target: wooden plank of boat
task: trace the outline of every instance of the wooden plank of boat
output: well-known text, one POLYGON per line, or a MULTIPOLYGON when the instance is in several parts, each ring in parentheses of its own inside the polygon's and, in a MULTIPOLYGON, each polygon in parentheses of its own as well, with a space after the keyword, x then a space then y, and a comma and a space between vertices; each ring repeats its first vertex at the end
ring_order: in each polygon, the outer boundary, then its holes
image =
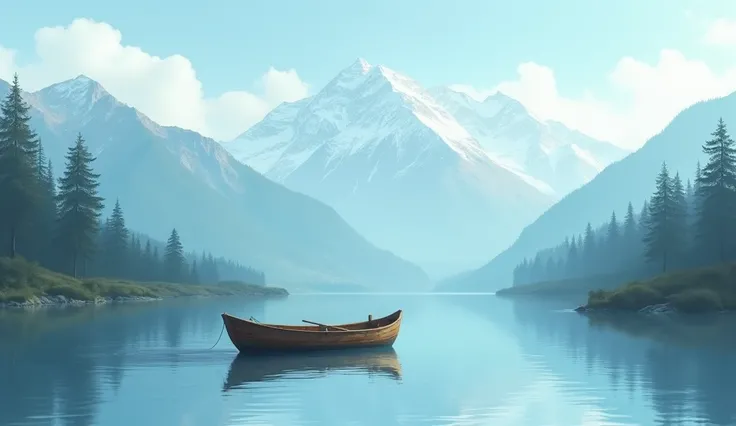
POLYGON ((293 374, 327 375, 334 371, 352 371, 384 377, 393 380, 400 380, 402 376, 401 366, 397 355, 392 347, 376 347, 378 348, 331 351, 315 351, 308 353, 296 353, 292 352, 275 355, 239 354, 233 359, 223 386, 223 391, 245 388, 256 383, 277 380, 293 374))
POLYGON ((240 352, 261 351, 293 351, 391 346, 398 336, 403 312, 399 310, 389 315, 381 318, 374 319, 370 316, 368 321, 330 326, 323 324, 302 326, 267 324, 239 318, 226 313, 222 314, 225 328, 231 341, 240 352))

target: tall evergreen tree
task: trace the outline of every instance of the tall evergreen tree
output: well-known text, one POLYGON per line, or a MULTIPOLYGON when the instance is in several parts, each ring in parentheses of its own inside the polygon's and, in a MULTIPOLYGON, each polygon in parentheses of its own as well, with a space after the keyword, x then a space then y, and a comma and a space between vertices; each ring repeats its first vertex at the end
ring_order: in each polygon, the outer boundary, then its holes
POLYGON ((161 258, 159 254, 158 247, 153 247, 153 255, 152 257, 153 261, 151 265, 153 270, 150 272, 150 281, 157 281, 162 280, 162 262, 161 258))
POLYGON ((681 233, 682 229, 677 229, 678 206, 669 172, 664 162, 656 181, 656 190, 649 202, 649 216, 647 233, 644 239, 646 246, 646 258, 652 262, 661 261, 662 272, 667 272, 673 253, 682 248, 681 233))
POLYGON ((696 182, 698 184, 697 193, 698 201, 700 205, 697 224, 697 236, 699 244, 704 250, 713 249, 712 257, 722 262, 733 258, 736 234, 736 148, 733 141, 727 131, 725 123, 720 119, 715 131, 711 134, 713 138, 705 142, 702 150, 710 157, 696 182))
POLYGON ((115 204, 110 217, 106 224, 103 253, 105 260, 105 269, 110 276, 120 278, 124 277, 129 274, 129 268, 132 266, 130 261, 128 243, 130 233, 126 226, 122 209, 118 199, 115 204))
POLYGON ((609 243, 613 242, 615 246, 616 245, 620 236, 620 231, 618 221, 614 210, 611 215, 608 226, 607 230, 607 234, 606 236, 609 243))
POLYGON ((639 216, 639 233, 641 240, 647 235, 649 227, 650 215, 650 209, 649 200, 644 200, 639 216))
POLYGON ((622 239, 620 227, 614 210, 612 213, 608 224, 604 241, 601 245, 605 248, 605 258, 603 264, 601 265, 606 272, 618 269, 619 265, 625 262, 621 255, 622 239))
POLYGON ((10 257, 16 256, 16 245, 20 229, 33 218, 33 211, 39 201, 39 184, 36 173, 36 163, 38 144, 37 136, 30 126, 30 106, 23 100, 18 78, 16 73, 9 93, 0 106, 0 218, 6 228, 8 239, 7 252, 10 257))
POLYGON ((142 257, 143 261, 142 270, 143 281, 155 281, 156 279, 155 273, 157 268, 156 262, 158 260, 154 258, 154 254, 150 238, 148 239, 145 245, 142 257))
POLYGON ((164 258, 164 264, 166 279, 172 282, 181 282, 185 281, 187 264, 183 252, 183 247, 181 243, 179 235, 176 229, 173 229, 167 242, 164 258))
POLYGON ((623 231, 624 238, 629 242, 633 241, 636 237, 637 229, 636 218, 635 220, 633 206, 631 202, 629 202, 627 208, 627 212, 624 220, 623 231))
POLYGON ((191 266, 190 273, 190 280, 189 278, 190 283, 195 284, 200 284, 200 277, 196 259, 194 259, 191 266))
POLYGON ((214 284, 220 281, 221 277, 218 268, 218 262, 213 257, 212 253, 209 253, 207 259, 207 265, 209 277, 209 283, 214 284))
POLYGON ((59 180, 59 192, 57 196, 59 215, 57 229, 60 246, 69 255, 70 271, 75 278, 78 274, 78 268, 81 262, 83 267, 95 251, 95 239, 99 226, 98 220, 104 206, 103 198, 99 197, 97 192, 99 175, 93 172, 91 165, 95 159, 89 151, 80 133, 74 145, 70 147, 66 156, 66 168, 63 175, 59 180))
POLYGON ((598 265, 597 258, 597 247, 595 235, 591 223, 588 221, 585 231, 582 249, 585 265, 584 270, 586 275, 595 271, 598 265))
POLYGON ((569 251, 567 255, 567 261, 566 270, 568 277, 575 277, 578 273, 580 261, 580 251, 578 248, 579 246, 577 242, 575 237, 573 236, 569 247, 569 251))
POLYGON ((18 239, 18 250, 27 258, 38 262, 47 267, 51 265, 54 257, 50 236, 54 230, 56 219, 55 185, 53 179, 53 172, 50 161, 46 157, 42 144, 39 143, 35 163, 35 176, 38 186, 38 202, 31 211, 29 220, 23 225, 23 237, 18 239))
POLYGON ((678 254, 683 255, 689 245, 690 241, 688 217, 689 206, 687 201, 685 189, 683 185, 678 171, 672 181, 672 186, 675 208, 673 212, 673 232, 679 232, 679 247, 678 254))

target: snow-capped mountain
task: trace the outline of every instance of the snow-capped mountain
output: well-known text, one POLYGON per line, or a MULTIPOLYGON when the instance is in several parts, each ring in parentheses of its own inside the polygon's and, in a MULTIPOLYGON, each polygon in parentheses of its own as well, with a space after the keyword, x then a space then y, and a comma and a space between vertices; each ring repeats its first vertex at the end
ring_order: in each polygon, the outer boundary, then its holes
POLYGON ((444 87, 429 89, 432 95, 481 145, 486 152, 497 162, 504 165, 514 172, 531 176, 546 183, 561 197, 588 182, 608 165, 624 157, 629 152, 610 143, 599 141, 569 128, 558 122, 545 122, 535 117, 520 102, 499 92, 480 102, 463 93, 444 87))
MULTIPOLYGON (((430 281, 420 268, 370 244, 352 228, 331 208, 307 196, 290 191, 237 161, 217 142, 191 131, 159 125, 135 109, 119 102, 98 83, 83 76, 23 95, 32 106, 32 125, 39 135, 58 175, 64 164, 64 155, 80 131, 97 159, 93 167, 101 174, 100 194, 107 199, 108 211, 118 198, 123 207, 128 224, 132 229, 164 240, 173 227, 177 228, 187 249, 207 249, 265 271, 268 280, 278 285, 307 284, 338 284, 359 285, 369 290, 386 290, 380 285, 399 283, 403 289, 426 289, 430 281)), ((0 96, 7 93, 8 85, 0 80, 0 96)))
POLYGON ((479 262, 509 245, 524 225, 536 217, 555 200, 554 189, 544 182, 495 160, 467 130, 418 83, 383 66, 371 66, 363 60, 358 60, 340 73, 315 96, 297 102, 282 104, 236 140, 223 144, 235 157, 274 180, 329 204, 371 241, 421 265, 457 269, 479 262))
POLYGON ((449 280, 443 283, 446 289, 478 291, 492 291, 512 285, 513 268, 526 257, 531 258, 540 250, 552 247, 571 235, 580 233, 589 222, 595 225, 606 224, 614 210, 619 218, 624 216, 629 201, 638 212, 644 201, 650 197, 655 189, 655 180, 661 166, 665 161, 671 173, 679 172, 683 180, 693 179, 697 162, 705 163, 707 157, 702 151, 703 142, 709 139, 721 117, 729 126, 736 122, 736 92, 727 96, 697 103, 680 112, 661 132, 650 139, 638 150, 608 167, 588 183, 566 196, 525 228, 513 245, 480 268, 449 280))

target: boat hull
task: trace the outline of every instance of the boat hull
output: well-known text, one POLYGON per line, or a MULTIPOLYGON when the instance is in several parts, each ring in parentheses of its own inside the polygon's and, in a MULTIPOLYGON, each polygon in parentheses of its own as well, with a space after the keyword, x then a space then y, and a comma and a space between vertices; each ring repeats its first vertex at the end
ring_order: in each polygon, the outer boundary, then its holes
POLYGON ((292 326, 263 324, 238 318, 227 314, 221 314, 229 337, 236 348, 241 352, 288 351, 307 351, 363 348, 392 346, 398 336, 401 323, 402 311, 397 311, 391 315, 370 321, 332 326, 327 329, 319 326, 292 326), (334 327, 343 328, 347 330, 339 330, 334 327))

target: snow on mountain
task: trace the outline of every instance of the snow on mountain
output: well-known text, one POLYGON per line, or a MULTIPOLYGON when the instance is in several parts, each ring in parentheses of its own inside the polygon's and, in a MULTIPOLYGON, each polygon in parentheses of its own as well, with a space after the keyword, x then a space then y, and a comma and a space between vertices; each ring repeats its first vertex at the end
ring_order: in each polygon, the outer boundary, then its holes
POLYGON ((561 197, 588 182, 608 165, 624 157, 628 152, 610 143, 599 141, 556 122, 545 122, 534 116, 519 102, 499 92, 480 102, 463 93, 458 92, 446 87, 438 87, 430 90, 433 96, 483 147, 489 156, 515 173, 531 176, 548 184, 561 197))
MULTIPOLYGON (((337 284, 361 287, 366 290, 387 290, 389 283, 391 289, 419 290, 428 288, 429 279, 420 268, 368 242, 344 221, 332 208, 305 195, 296 193, 270 180, 233 158, 220 144, 193 131, 159 125, 137 110, 120 102, 94 80, 81 76, 23 96, 31 105, 32 126, 38 134, 57 174, 63 170, 64 156, 78 134, 82 134, 96 158, 94 168, 101 174, 100 193, 106 200, 108 214, 116 198, 121 201, 129 227, 156 238, 165 239, 175 226, 187 249, 212 251, 264 271, 269 281, 283 285, 337 284)), ((8 89, 0 80, 0 96, 5 96, 8 89)))
POLYGON ((415 81, 383 66, 372 66, 363 60, 358 60, 340 73, 313 97, 279 106, 261 121, 235 140, 223 144, 235 157, 278 182, 323 201, 332 206, 370 240, 426 267, 444 263, 457 268, 467 267, 504 248, 512 241, 524 225, 552 203, 554 190, 543 181, 494 158, 462 124, 415 81))
POLYGON ((524 229, 518 239, 509 248, 482 267, 446 281, 443 285, 445 289, 477 291, 493 291, 512 285, 513 269, 525 258, 532 258, 538 251, 554 246, 567 237, 581 232, 588 223, 598 225, 607 223, 613 210, 618 217, 623 217, 629 202, 633 204, 635 211, 639 211, 644 201, 650 197, 655 189, 655 179, 664 161, 672 174, 678 172, 683 179, 693 179, 697 162, 703 164, 708 160, 702 149, 704 141, 709 139, 720 118, 728 124, 736 123, 736 92, 727 96, 696 103, 680 112, 661 132, 648 140, 641 148, 608 167, 589 182, 562 199, 524 229))

